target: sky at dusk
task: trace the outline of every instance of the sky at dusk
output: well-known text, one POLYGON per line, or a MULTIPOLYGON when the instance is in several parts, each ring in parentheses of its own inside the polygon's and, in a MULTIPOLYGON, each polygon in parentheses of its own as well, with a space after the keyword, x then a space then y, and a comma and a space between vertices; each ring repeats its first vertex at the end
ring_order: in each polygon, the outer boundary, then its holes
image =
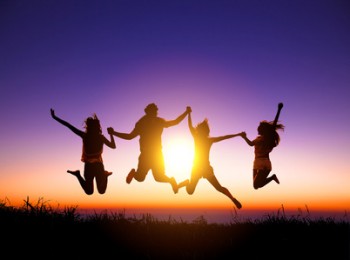
MULTIPOLYGON (((83 131, 84 119, 96 113, 100 120, 104 135, 108 137, 107 128, 111 126, 118 132, 130 132, 138 119, 142 117, 147 104, 154 102, 159 107, 158 115, 168 120, 174 119, 191 106, 194 125, 208 117, 212 137, 245 131, 250 139, 256 138, 258 125, 261 120, 274 120, 279 101, 285 103, 279 119, 286 129, 280 132, 281 142, 270 155, 273 169, 280 181, 280 185, 273 182, 258 190, 253 189, 252 172, 254 150, 240 136, 213 144, 210 160, 217 179, 244 205, 240 212, 252 209, 297 209, 350 211, 350 116, 350 3, 344 0, 314 1, 255 1, 251 0, 153 1, 124 0, 108 1, 36 1, 2 0, 0 4, 0 117, 0 200, 9 200, 12 205, 20 205, 28 197, 35 202, 39 198, 62 205, 78 205, 82 208, 165 208, 171 213, 177 208, 191 209, 196 208, 233 210, 233 204, 228 198, 214 189, 205 179, 201 179, 194 194, 189 196, 184 188, 175 195, 169 184, 155 182, 150 171, 144 182, 124 182, 128 172, 137 166, 139 153, 138 138, 127 140, 116 138, 116 149, 104 148, 103 156, 105 168, 114 174, 110 176, 106 193, 102 195, 96 191, 91 197, 84 193, 75 177, 65 171, 69 169, 83 171, 83 164, 80 160, 82 139, 50 117, 50 108, 55 109, 55 114, 83 131)), ((166 175, 175 177, 178 183, 190 176, 193 141, 185 119, 178 125, 164 130, 162 138, 166 164, 166 175)))

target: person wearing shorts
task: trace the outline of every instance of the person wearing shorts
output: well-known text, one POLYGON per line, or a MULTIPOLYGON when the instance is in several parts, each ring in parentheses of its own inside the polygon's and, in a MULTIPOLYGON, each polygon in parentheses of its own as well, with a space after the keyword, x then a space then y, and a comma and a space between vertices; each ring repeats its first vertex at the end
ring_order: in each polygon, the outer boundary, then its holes
POLYGON ((79 170, 71 171, 73 170, 67 170, 67 172, 75 176, 78 180, 82 188, 87 195, 92 195, 94 192, 94 178, 96 182, 97 189, 100 194, 104 194, 106 191, 108 178, 113 172, 105 171, 102 156, 103 150, 103 146, 106 145, 112 149, 116 148, 115 140, 112 134, 109 141, 103 134, 99 120, 95 113, 92 117, 88 117, 85 121, 85 132, 78 129, 69 123, 56 116, 55 111, 51 108, 51 117, 68 128, 77 135, 82 138, 83 145, 82 150, 81 161, 84 162, 84 177, 82 177, 79 170))
POLYGON ((188 125, 191 133, 194 139, 195 148, 195 152, 193 164, 191 174, 191 178, 179 183, 179 188, 186 187, 186 190, 189 195, 193 194, 200 179, 203 178, 207 179, 212 186, 218 191, 222 193, 232 200, 235 206, 239 209, 242 207, 241 203, 234 197, 232 195, 228 189, 220 184, 215 175, 213 168, 210 164, 209 155, 210 157, 210 151, 212 144, 218 142, 241 135, 243 133, 222 136, 216 137, 209 137, 210 130, 207 118, 204 120, 195 127, 193 127, 192 122, 191 113, 189 113, 188 118, 188 125))
POLYGON ((248 139, 245 132, 244 132, 242 136, 249 146, 254 146, 254 152, 255 156, 253 164, 253 185, 254 189, 258 189, 263 187, 272 181, 272 180, 279 184, 279 180, 275 174, 269 177, 269 175, 272 170, 272 166, 269 155, 272 151, 280 142, 280 137, 277 130, 284 130, 284 125, 278 123, 280 112, 283 106, 283 103, 279 103, 277 112, 274 121, 269 122, 265 120, 261 121, 257 129, 259 135, 253 140, 248 139))
POLYGON ((187 107, 185 112, 184 112, 174 120, 165 120, 164 118, 158 117, 158 106, 154 103, 150 103, 144 108, 145 115, 138 120, 133 130, 129 133, 116 132, 112 127, 107 128, 109 133, 123 139, 128 140, 134 139, 135 137, 139 136, 139 140, 140 154, 138 160, 138 165, 136 170, 133 168, 127 176, 126 181, 129 185, 133 179, 134 179, 140 182, 144 181, 150 169, 156 182, 170 183, 174 193, 178 193, 178 186, 174 177, 168 177, 165 173, 164 160, 162 150, 162 141, 161 139, 164 128, 172 127, 180 123, 187 115, 191 111, 191 107, 187 107))

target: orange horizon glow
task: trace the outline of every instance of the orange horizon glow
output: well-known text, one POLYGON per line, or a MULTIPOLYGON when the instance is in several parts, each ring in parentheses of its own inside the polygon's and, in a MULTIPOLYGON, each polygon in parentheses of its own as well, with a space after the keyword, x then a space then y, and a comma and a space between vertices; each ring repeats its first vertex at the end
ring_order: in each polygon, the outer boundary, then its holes
POLYGON ((275 202, 269 202, 262 204, 249 201, 241 201, 243 205, 242 209, 238 210, 227 200, 224 201, 219 199, 222 203, 218 203, 213 200, 209 203, 202 201, 195 200, 195 202, 187 201, 185 203, 181 202, 168 202, 166 203, 159 201, 138 202, 134 201, 126 203, 113 203, 97 201, 99 202, 83 202, 75 203, 71 201, 66 203, 63 203, 59 201, 55 201, 42 197, 38 197, 36 198, 32 197, 16 198, 6 197, 0 200, 7 205, 17 207, 23 206, 27 200, 34 206, 41 203, 54 208, 75 207, 79 209, 94 210, 130 210, 137 209, 138 211, 157 210, 155 209, 164 210, 172 210, 175 212, 179 210, 212 210, 231 211, 235 210, 239 213, 241 211, 277 211, 283 209, 287 211, 294 211, 299 209, 312 211, 335 212, 345 212, 349 211, 349 205, 346 199, 334 201, 332 200, 324 200, 323 203, 316 201, 311 201, 308 203, 301 201, 288 201, 285 203, 279 204, 275 202))

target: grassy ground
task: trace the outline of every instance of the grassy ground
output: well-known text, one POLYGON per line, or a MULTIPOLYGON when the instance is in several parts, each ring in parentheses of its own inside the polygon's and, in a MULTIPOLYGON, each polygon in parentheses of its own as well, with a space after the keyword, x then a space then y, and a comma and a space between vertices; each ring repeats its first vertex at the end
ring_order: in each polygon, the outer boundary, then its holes
POLYGON ((146 213, 140 217, 126 217, 123 212, 113 214, 102 213, 89 215, 85 217, 80 216, 75 207, 61 209, 53 208, 40 199, 34 204, 27 199, 22 207, 11 207, 4 202, 0 202, 0 219, 1 249, 3 255, 7 255, 9 259, 31 258, 38 259, 150 259, 286 259, 346 259, 350 259, 350 225, 348 221, 336 221, 331 218, 321 218, 317 220, 312 220, 307 217, 286 217, 283 212, 252 221, 238 221, 234 220, 229 224, 210 224, 201 216, 191 223, 175 221, 170 218, 166 221, 161 221, 146 213))

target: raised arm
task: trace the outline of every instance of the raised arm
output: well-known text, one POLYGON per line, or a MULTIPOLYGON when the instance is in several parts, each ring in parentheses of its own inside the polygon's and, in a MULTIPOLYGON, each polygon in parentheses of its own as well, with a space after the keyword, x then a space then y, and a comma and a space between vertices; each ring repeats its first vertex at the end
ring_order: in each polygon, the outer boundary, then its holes
POLYGON ((192 107, 187 106, 186 111, 179 116, 174 120, 170 120, 165 122, 165 127, 169 127, 179 124, 186 116, 188 114, 192 111, 191 108, 192 107))
POLYGON ((195 127, 194 129, 192 122, 191 113, 192 112, 188 113, 188 126, 191 133, 193 136, 195 133, 195 127))
POLYGON ((78 129, 69 123, 56 116, 55 113, 54 109, 51 108, 50 110, 52 118, 54 119, 63 125, 67 127, 76 134, 82 137, 84 133, 84 132, 78 129))
MULTIPOLYGON (((116 146, 113 134, 111 134, 109 133, 110 136, 110 140, 108 140, 105 136, 104 139, 104 144, 105 144, 109 147, 113 149, 117 148, 116 147, 116 146)), ((109 132, 109 129, 108 131, 109 132)))
POLYGON ((241 135, 242 138, 246 141, 249 146, 254 146, 254 143, 249 139, 247 137, 245 132, 242 132, 241 135))
POLYGON ((243 138, 243 132, 235 134, 221 136, 217 137, 213 137, 210 139, 214 142, 218 142, 228 139, 233 138, 238 136, 242 136, 243 138))
POLYGON ((111 127, 110 127, 107 129, 109 134, 112 135, 113 135, 126 140, 130 140, 134 138, 138 135, 135 129, 130 133, 124 133, 113 131, 115 130, 111 127))
POLYGON ((278 105, 278 109, 273 123, 273 125, 275 128, 278 122, 279 117, 281 109, 283 108, 283 103, 279 103, 278 105))

